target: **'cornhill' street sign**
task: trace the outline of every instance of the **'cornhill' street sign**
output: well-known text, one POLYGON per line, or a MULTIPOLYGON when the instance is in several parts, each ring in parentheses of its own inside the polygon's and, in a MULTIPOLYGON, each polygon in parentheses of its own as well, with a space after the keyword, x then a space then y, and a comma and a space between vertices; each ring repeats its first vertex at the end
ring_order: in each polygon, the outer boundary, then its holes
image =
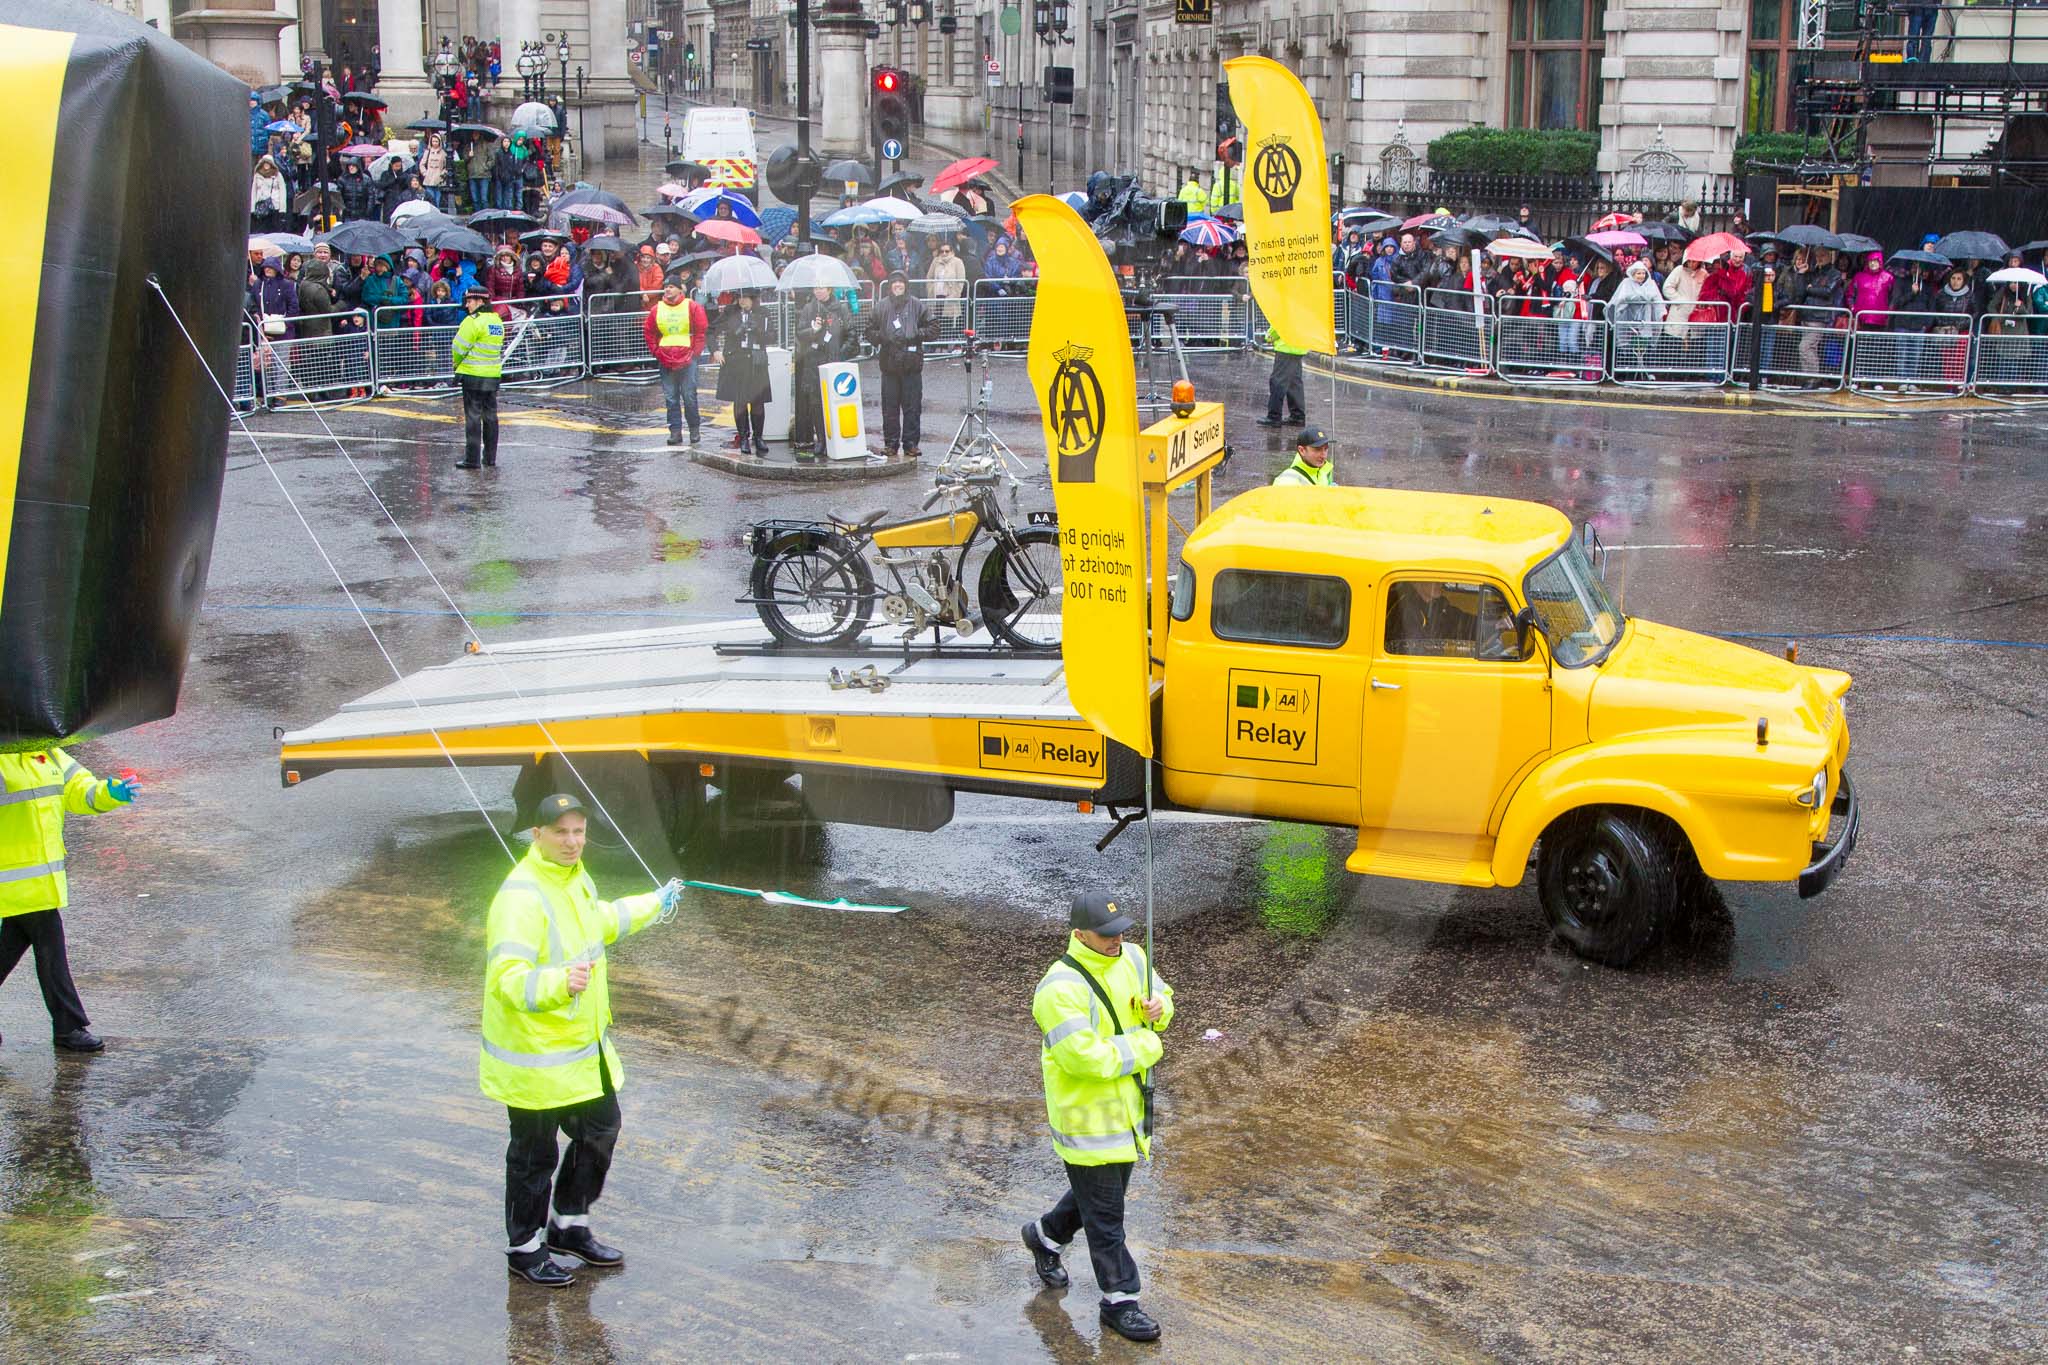
POLYGON ((1180 24, 1211 24, 1213 20, 1213 0, 1176 0, 1175 11, 1175 23, 1180 24))

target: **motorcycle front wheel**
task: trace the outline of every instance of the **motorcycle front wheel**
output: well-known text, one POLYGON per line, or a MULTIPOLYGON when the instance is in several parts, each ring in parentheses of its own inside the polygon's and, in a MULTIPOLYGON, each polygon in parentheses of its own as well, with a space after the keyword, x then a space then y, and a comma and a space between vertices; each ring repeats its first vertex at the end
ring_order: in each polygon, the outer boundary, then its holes
POLYGON ((868 625, 874 604, 874 582, 866 565, 842 540, 793 536, 769 548, 756 559, 750 588, 761 620, 778 640, 793 644, 842 645, 854 641, 868 625))
POLYGON ((1015 648, 1038 650, 1058 649, 1061 638, 1061 606, 1063 586, 1057 530, 1049 527, 1031 527, 1015 532, 1015 550, 1000 541, 984 563, 980 577, 978 595, 984 620, 994 636, 1015 648))

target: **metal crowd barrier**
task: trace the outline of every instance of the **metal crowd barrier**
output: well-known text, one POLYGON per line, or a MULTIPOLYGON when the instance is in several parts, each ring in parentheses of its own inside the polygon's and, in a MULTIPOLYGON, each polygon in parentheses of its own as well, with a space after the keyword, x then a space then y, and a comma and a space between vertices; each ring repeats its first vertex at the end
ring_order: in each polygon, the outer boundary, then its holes
POLYGON ((245 412, 252 410, 257 406, 255 351, 253 332, 245 321, 240 328, 240 339, 237 346, 231 393, 231 404, 245 412))
POLYGON ((1763 346, 1760 376, 1766 387, 1803 387, 1839 390, 1845 382, 1850 338, 1848 309, 1822 309, 1803 306, 1797 310, 1799 323, 1768 323, 1755 330, 1746 318, 1738 323, 1731 381, 1737 384, 1747 383, 1755 353, 1754 331, 1761 330, 1763 346))
POLYGON ((1626 367, 1616 364, 1613 381, 1631 387, 1710 387, 1725 384, 1729 378, 1732 327, 1727 304, 1716 302, 1708 304, 1693 303, 1685 320, 1664 320, 1651 335, 1634 337, 1640 350, 1631 352, 1626 367))
POLYGON ((562 295, 500 300, 495 306, 507 319, 502 382, 508 386, 549 386, 583 377, 587 362, 583 315, 576 307, 578 300, 562 295))
POLYGON ((645 341, 645 317, 660 297, 658 293, 651 297, 640 291, 589 296, 585 301, 585 349, 590 374, 620 381, 647 382, 659 379, 659 367, 645 341))
POLYGON ((1197 276, 1193 277, 1168 277, 1160 280, 1153 294, 1157 302, 1173 304, 1177 310, 1175 326, 1184 349, 1238 349, 1244 345, 1251 322, 1248 285, 1244 280, 1228 276, 1197 276))
POLYGON ((1892 312, 1881 330, 1861 327, 1851 332, 1847 387, 1851 392, 1895 402, 1962 396, 1969 388, 1972 333, 1967 320, 1948 314, 1892 312), (1935 332, 1933 327, 1963 325, 1955 332, 1935 332))
MULTIPOLYGON (((1264 336, 1270 325, 1269 320, 1250 293, 1248 282, 1238 281, 1240 287, 1244 289, 1249 311, 1249 322, 1239 342, 1248 342, 1253 349, 1265 349, 1264 336)), ((1341 273, 1332 273, 1333 311, 1336 323, 1335 331, 1341 348, 1346 335, 1349 291, 1341 273)))
POLYGON ((2048 333, 2033 332, 2034 319, 1987 316, 1979 319, 1974 340, 1975 355, 1970 390, 1983 398, 2004 402, 2048 402, 2048 333), (1990 330, 2000 324, 2001 330, 1990 330))
POLYGON ((928 315, 938 323, 937 337, 926 342, 924 349, 927 355, 953 355, 964 349, 965 331, 971 327, 971 305, 968 282, 926 278, 910 280, 910 292, 923 301, 928 315), (938 287, 958 287, 959 295, 951 297, 939 297, 938 287))
POLYGON ((1414 364, 1418 362, 1421 346, 1422 306, 1419 288, 1409 284, 1376 285, 1369 301, 1367 332, 1367 354, 1386 363, 1414 364), (1382 288, 1391 290, 1390 297, 1382 298, 1377 291, 1382 288))
POLYGON ((1490 297, 1465 291, 1431 290, 1426 296, 1421 319, 1421 360, 1427 367, 1481 371, 1490 369, 1489 354, 1490 297))
POLYGON ((371 395, 376 383, 368 314, 361 309, 317 316, 334 328, 329 335, 259 339, 255 348, 265 403, 271 407, 303 403, 323 405, 371 395))
MULTIPOLYGON (((1605 375, 1604 356, 1609 325, 1601 320, 1558 318, 1550 312, 1557 300, 1543 297, 1507 295, 1495 299, 1495 373, 1508 383, 1559 382, 1596 385, 1605 375)), ((1625 355, 1632 364, 1647 347, 1645 328, 1655 330, 1657 323, 1630 323, 1615 327, 1615 364, 1620 366, 1625 355)))
POLYGON ((1021 347, 1028 343, 1036 289, 1036 278, 1021 277, 1007 280, 979 280, 973 287, 972 306, 978 340, 1008 347, 1021 347))
POLYGON ((395 387, 445 391, 456 386, 451 344, 460 324, 412 325, 404 319, 416 309, 408 304, 375 309, 374 354, 376 385, 379 389, 395 387))

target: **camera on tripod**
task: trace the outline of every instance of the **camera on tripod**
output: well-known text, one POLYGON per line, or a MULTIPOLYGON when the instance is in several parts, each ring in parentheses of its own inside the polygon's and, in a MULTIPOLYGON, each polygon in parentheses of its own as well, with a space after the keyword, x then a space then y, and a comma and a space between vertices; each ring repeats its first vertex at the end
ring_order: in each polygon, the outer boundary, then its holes
POLYGON ((1134 265, 1156 264, 1163 251, 1187 226, 1188 208, 1185 202, 1172 198, 1155 198, 1144 194, 1135 176, 1117 176, 1097 170, 1087 180, 1086 201, 1081 212, 1113 260, 1134 265))

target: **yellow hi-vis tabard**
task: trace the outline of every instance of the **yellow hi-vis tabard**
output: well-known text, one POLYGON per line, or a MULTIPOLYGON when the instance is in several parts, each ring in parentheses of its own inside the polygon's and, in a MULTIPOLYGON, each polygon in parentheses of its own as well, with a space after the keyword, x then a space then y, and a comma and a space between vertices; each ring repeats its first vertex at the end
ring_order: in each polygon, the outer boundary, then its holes
POLYGON ((1153 992, 1163 997, 1166 1006, 1158 1023, 1147 1023, 1142 1012, 1146 974, 1145 955, 1136 944, 1125 942, 1115 958, 1094 952, 1072 934, 1066 952, 1100 983, 1125 1027, 1123 1032, 1104 1012, 1090 984, 1065 961, 1054 961, 1038 984, 1033 1000, 1033 1018, 1042 1032, 1042 1067, 1049 1123, 1056 1152, 1066 1163, 1085 1166, 1134 1161, 1150 1152, 1150 1138, 1143 1132, 1145 1103, 1139 1087, 1143 1073, 1160 1060, 1164 1049, 1157 1035, 1173 1018, 1173 990, 1162 977, 1152 976, 1153 992))
POLYGON ((59 748, 36 751, 0 754, 0 855, 0 918, 35 911, 64 908, 68 903, 63 830, 66 814, 97 815, 117 809, 122 803, 113 798, 110 782, 101 781, 59 748))
POLYGON ((1308 486, 1335 487, 1334 461, 1326 459, 1321 466, 1310 466, 1298 454, 1286 469, 1282 470, 1273 481, 1277 486, 1308 486))
POLYGON ((504 347, 504 322, 492 308, 481 307, 465 317, 452 342, 452 357, 456 374, 479 378, 501 378, 504 347))
POLYGON ((692 342, 691 323, 691 305, 687 298, 683 304, 672 306, 663 301, 655 305, 656 327, 662 348, 687 348, 692 342))
POLYGON ((603 1094, 600 1060, 617 1090, 623 1087, 624 1069, 606 1031, 613 1018, 609 1006, 605 946, 654 922, 661 906, 658 892, 608 902, 599 900, 584 865, 565 867, 546 859, 536 844, 513 869, 491 903, 487 923, 488 954, 482 1015, 480 1086, 486 1095, 518 1109, 562 1108, 603 1094), (567 967, 577 963, 592 964, 587 988, 578 996, 568 991, 567 967))

